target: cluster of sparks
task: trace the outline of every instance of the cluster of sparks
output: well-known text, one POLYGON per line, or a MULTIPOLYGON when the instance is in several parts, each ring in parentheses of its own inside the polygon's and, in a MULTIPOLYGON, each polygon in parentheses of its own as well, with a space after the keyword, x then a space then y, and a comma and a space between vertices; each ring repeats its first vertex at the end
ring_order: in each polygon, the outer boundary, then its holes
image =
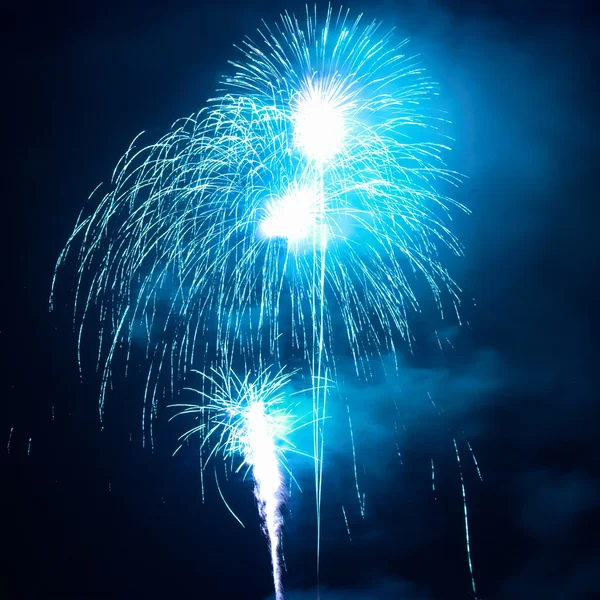
POLYGON ((172 406, 181 410, 172 417, 195 415, 201 417, 201 423, 183 434, 179 440, 184 441, 193 435, 200 434, 202 438, 202 446, 212 443, 208 459, 217 454, 230 461, 235 472, 245 471, 245 476, 251 469, 255 488, 255 495, 269 541, 276 597, 283 597, 280 558, 280 544, 282 521, 281 508, 285 495, 285 481, 282 471, 285 467, 286 455, 292 452, 301 453, 291 442, 290 437, 297 429, 304 426, 300 419, 294 419, 286 390, 292 374, 287 374, 282 371, 272 375, 268 368, 252 380, 248 374, 242 379, 228 371, 220 369, 207 374, 200 373, 211 385, 211 393, 189 388, 201 397, 202 404, 178 404, 172 406), (233 463, 241 458, 236 468, 233 463))
POLYGON ((388 34, 379 35, 379 23, 367 23, 329 7, 322 25, 308 9, 304 22, 285 12, 273 27, 262 26, 256 42, 246 38, 219 95, 197 114, 176 122, 169 133, 155 144, 139 147, 138 137, 115 169, 111 189, 89 213, 84 211, 58 262, 57 270, 75 245, 79 254, 74 316, 80 339, 91 314, 100 322, 97 368, 101 376, 100 412, 112 377, 114 357, 123 347, 128 365, 133 346, 142 342, 150 359, 142 415, 143 433, 157 408, 160 374, 168 373, 173 391, 193 366, 209 359, 223 367, 204 376, 209 389, 200 405, 180 405, 180 416, 198 412, 203 422, 183 436, 200 435, 211 456, 240 457, 255 481, 256 496, 269 540, 277 599, 282 597, 279 558, 284 454, 293 448, 289 438, 295 424, 284 399, 291 377, 280 370, 291 357, 305 365, 311 381, 317 523, 320 509, 324 439, 323 428, 328 392, 326 381, 336 381, 335 344, 349 349, 358 376, 368 376, 372 356, 395 355, 399 338, 410 343, 410 313, 420 310, 413 282, 424 280, 441 311, 443 295, 457 307, 459 290, 442 264, 439 253, 445 248, 459 255, 461 247, 447 226, 452 200, 439 194, 439 179, 454 184, 458 179, 442 162, 446 145, 436 130, 442 121, 427 115, 425 105, 436 89, 423 70, 388 34), (241 377, 226 366, 236 363, 245 365, 241 377), (274 377, 264 365, 274 365, 274 377))

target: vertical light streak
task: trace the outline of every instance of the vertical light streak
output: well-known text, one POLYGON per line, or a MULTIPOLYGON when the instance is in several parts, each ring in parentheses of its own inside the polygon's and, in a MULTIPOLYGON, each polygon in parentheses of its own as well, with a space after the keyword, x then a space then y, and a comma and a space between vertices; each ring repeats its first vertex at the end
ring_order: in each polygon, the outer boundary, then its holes
POLYGON ((461 462, 456 441, 457 440, 453 439, 459 470, 462 490, 464 512, 465 530, 465 535, 469 569, 471 578, 472 588, 475 600, 477 600, 476 586, 473 572, 471 555, 468 516, 466 496, 464 481, 461 462))
POLYGON ((283 547, 283 535, 281 535, 280 538, 280 553, 283 567, 286 572, 287 572, 287 563, 286 565, 285 555, 283 547))
POLYGON ((283 588, 281 578, 280 547, 280 541, 282 521, 281 508, 283 493, 283 479, 278 460, 276 446, 265 415, 265 409, 263 403, 259 401, 252 404, 245 417, 247 424, 247 440, 243 451, 247 463, 252 466, 253 478, 255 482, 255 494, 269 543, 276 600, 283 600, 283 588))
POLYGON ((352 543, 352 539, 348 521, 344 505, 342 505, 342 510, 346 527, 346 528, 350 542, 351 541, 352 543))
POLYGON ((353 465, 356 491, 359 504, 360 512, 363 519, 365 517, 364 504, 361 495, 358 480, 357 468, 356 455, 355 448, 354 435, 351 418, 349 405, 347 404, 348 417, 351 440, 352 453, 353 459, 353 465))
POLYGON ((325 325, 325 287, 327 239, 324 176, 324 167, 322 159, 308 156, 316 160, 316 174, 317 184, 314 186, 318 192, 316 217, 313 229, 312 249, 313 253, 312 262, 312 282, 311 287, 312 305, 312 339, 311 360, 313 411, 314 420, 313 429, 313 445, 315 480, 315 496, 317 523, 317 544, 316 559, 317 581, 319 577, 320 563, 322 483, 323 470, 324 430, 323 432, 327 397, 327 372, 323 365, 325 325))
POLYGON ((201 489, 201 494, 202 504, 205 504, 205 499, 204 476, 204 470, 203 451, 200 447, 199 454, 200 477, 201 489))
MULTIPOLYGON (((318 476, 316 477, 317 489, 316 497, 318 526, 317 543, 317 576, 319 575, 320 555, 321 520, 322 484, 323 469, 324 425, 327 389, 326 381, 328 377, 322 377, 322 370, 324 335, 325 326, 324 321, 326 254, 325 198, 323 165, 320 161, 318 174, 319 184, 319 213, 318 217, 319 229, 319 251, 318 255, 320 259, 319 280, 319 293, 318 304, 319 316, 313 315, 313 323, 317 323, 318 346, 317 367, 317 377, 313 384, 313 388, 316 392, 315 417, 316 450, 315 457, 315 467, 318 471, 318 476), (320 404, 320 397, 322 389, 322 408, 320 404)), ((313 308, 318 305, 313 303, 313 308)))
MULTIPOLYGON (((395 446, 396 446, 397 456, 398 456, 400 460, 400 464, 403 465, 403 461, 401 452, 398 440, 399 438, 399 431, 398 426, 396 421, 394 421, 394 427, 396 435, 395 446)), ((399 415, 399 413, 398 408, 395 400, 394 399, 394 404, 399 415)))
POLYGON ((477 471, 480 481, 484 482, 483 481, 483 478, 476 458, 473 450, 469 442, 467 442, 467 445, 470 451, 477 471))

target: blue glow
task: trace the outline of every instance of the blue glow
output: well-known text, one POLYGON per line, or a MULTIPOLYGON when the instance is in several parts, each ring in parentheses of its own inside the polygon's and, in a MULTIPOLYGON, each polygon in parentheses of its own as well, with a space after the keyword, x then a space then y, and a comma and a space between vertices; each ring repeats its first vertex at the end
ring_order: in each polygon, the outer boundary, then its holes
MULTIPOLYGON (((395 356, 399 342, 411 343, 410 315, 421 311, 415 280, 422 279, 441 313, 446 300, 457 311, 460 292, 441 260, 442 249, 461 255, 462 247, 449 228, 450 207, 457 204, 437 189, 440 181, 455 185, 460 178, 443 164, 448 141, 439 134, 440 119, 430 115, 426 104, 437 88, 391 34, 379 35, 379 23, 349 18, 349 12, 328 7, 323 24, 307 9, 304 22, 285 12, 275 26, 259 29, 258 43, 246 38, 230 75, 223 79, 220 93, 204 110, 179 121, 156 143, 145 145, 136 138, 115 169, 110 188, 89 213, 84 211, 57 262, 57 272, 72 249, 78 260, 74 318, 78 325, 81 350, 84 324, 96 317, 100 325, 93 328, 99 377, 101 418, 119 352, 124 351, 126 370, 135 345, 143 344, 148 365, 141 422, 143 439, 151 432, 165 375, 175 396, 180 381, 198 364, 207 372, 201 405, 182 405, 182 414, 196 413, 203 421, 181 437, 201 434, 205 457, 239 458, 253 476, 257 500, 269 539, 277 599, 282 597, 278 550, 280 537, 283 457, 289 449, 289 407, 280 393, 289 376, 267 376, 263 366, 291 358, 311 385, 318 565, 327 384, 336 370, 334 349, 345 343, 358 377, 370 377, 372 357, 395 356), (241 363, 247 370, 240 380, 229 366, 241 363)), ((366 494, 359 489, 350 412, 357 498, 364 516, 366 494)))
POLYGON ((316 231, 316 222, 318 211, 318 199, 315 191, 308 188, 293 187, 280 199, 269 202, 265 210, 265 216, 261 223, 261 230, 264 235, 270 238, 284 238, 290 242, 297 242, 303 239, 314 236, 316 231))
POLYGON ((299 96, 293 112, 295 143, 308 157, 320 161, 324 161, 333 157, 341 149, 345 134, 345 126, 343 116, 343 110, 338 101, 328 93, 321 81, 315 85, 311 81, 299 96))

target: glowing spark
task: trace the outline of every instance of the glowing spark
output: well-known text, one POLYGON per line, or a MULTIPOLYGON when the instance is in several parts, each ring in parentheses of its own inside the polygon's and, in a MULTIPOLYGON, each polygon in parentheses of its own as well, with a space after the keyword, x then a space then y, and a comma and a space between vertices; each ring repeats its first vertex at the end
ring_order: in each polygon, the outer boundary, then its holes
POLYGON ((346 527, 347 532, 349 539, 349 541, 352 541, 352 539, 348 521, 344 505, 342 505, 342 510, 346 527))
POLYGON ((484 482, 483 481, 483 478, 476 458, 472 448, 469 442, 467 442, 467 445, 470 451, 477 471, 480 481, 484 482))
POLYGON ((354 470, 355 486, 362 518, 365 518, 364 503, 362 498, 361 500, 361 495, 358 480, 355 445, 351 418, 349 405, 347 405, 348 418, 351 440, 353 463, 354 470))
POLYGON ((467 504, 464 481, 461 463, 456 440, 453 439, 460 476, 463 500, 465 528, 465 535, 467 552, 469 568, 471 579, 473 594, 476 600, 477 600, 476 586, 474 577, 471 557, 470 540, 468 520, 467 504))
POLYGON ((279 540, 280 548, 280 554, 284 570, 287 572, 288 571, 286 561, 285 559, 285 555, 283 547, 283 535, 281 535, 279 540))

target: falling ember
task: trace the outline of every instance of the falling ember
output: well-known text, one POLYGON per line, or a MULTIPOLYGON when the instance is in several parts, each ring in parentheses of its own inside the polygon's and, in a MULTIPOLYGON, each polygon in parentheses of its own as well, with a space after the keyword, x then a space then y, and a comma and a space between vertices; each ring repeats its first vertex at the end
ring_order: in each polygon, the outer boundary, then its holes
MULTIPOLYGON (((348 521, 346 511, 344 505, 342 505, 342 510, 346 527, 346 528, 350 542, 352 539, 348 521)), ((361 504, 361 508, 362 510, 362 506, 361 504)))
MULTIPOLYGON (((361 514, 362 518, 365 518, 364 501, 364 495, 361 499, 361 494, 358 481, 357 465, 356 460, 356 455, 354 439, 354 435, 353 431, 351 418, 349 405, 347 405, 348 416, 349 426, 352 448, 353 466, 354 470, 355 486, 360 509, 361 514)), ((345 517, 345 510, 344 515, 345 517)))
POLYGON ((455 439, 453 439, 459 470, 462 490, 464 514, 465 528, 465 535, 469 569, 471 577, 472 588, 475 599, 477 600, 476 586, 473 571, 471 555, 470 540, 468 517, 467 505, 465 487, 461 463, 460 456, 458 450, 457 444, 455 439))
POLYGON ((467 445, 470 451, 477 471, 479 479, 483 482, 483 479, 479 465, 474 453, 474 452, 469 442, 467 442, 467 445))

